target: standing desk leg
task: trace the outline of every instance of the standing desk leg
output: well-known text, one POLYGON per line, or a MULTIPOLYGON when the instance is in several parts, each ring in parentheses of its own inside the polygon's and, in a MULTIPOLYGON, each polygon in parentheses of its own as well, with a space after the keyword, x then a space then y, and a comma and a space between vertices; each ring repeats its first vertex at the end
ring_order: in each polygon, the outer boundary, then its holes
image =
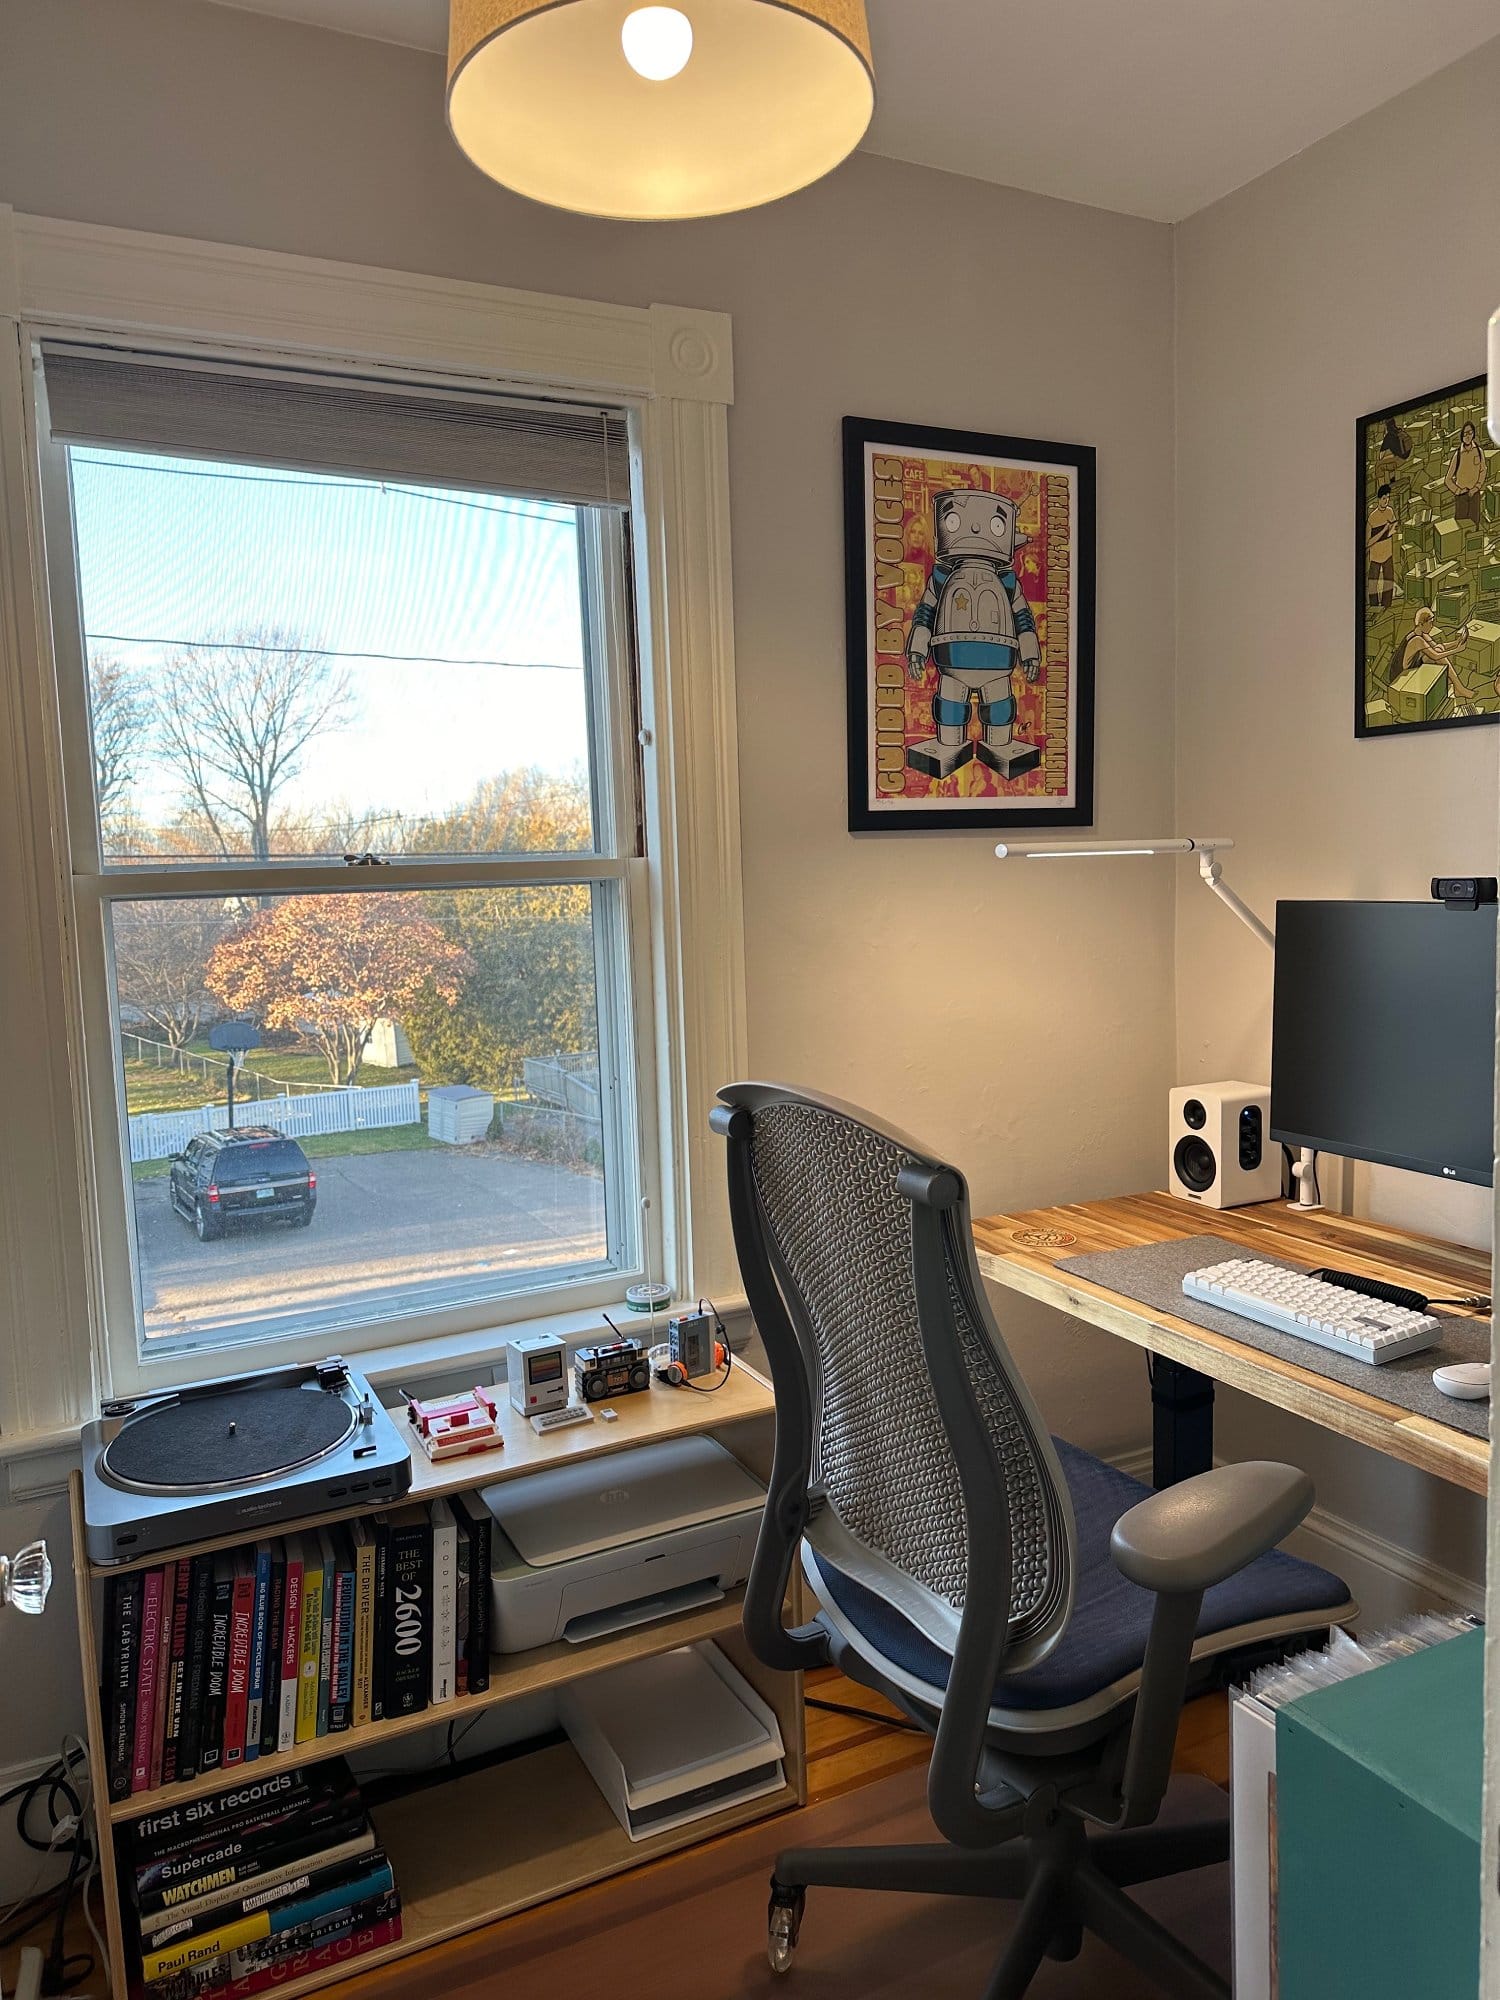
POLYGON ((1212 1468, 1214 1380, 1192 1368, 1159 1355, 1147 1356, 1153 1407, 1153 1485, 1159 1490, 1212 1468))

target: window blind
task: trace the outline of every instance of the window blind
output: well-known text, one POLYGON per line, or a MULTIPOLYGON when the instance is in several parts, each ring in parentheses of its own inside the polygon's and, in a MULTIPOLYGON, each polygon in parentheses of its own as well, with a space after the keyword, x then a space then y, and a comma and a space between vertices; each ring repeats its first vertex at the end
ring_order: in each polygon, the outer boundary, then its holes
POLYGON ((428 391, 116 355, 53 345, 42 351, 52 435, 62 442, 298 468, 421 485, 442 485, 578 504, 625 507, 630 497, 626 414, 604 408, 428 391))

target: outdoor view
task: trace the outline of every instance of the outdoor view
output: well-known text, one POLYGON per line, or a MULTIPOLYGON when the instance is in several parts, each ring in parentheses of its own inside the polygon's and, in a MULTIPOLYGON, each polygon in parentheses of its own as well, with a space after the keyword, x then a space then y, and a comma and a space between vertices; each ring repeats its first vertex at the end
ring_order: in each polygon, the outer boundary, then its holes
MULTIPOLYGON (((603 1176, 611 1152, 599 1058, 598 950, 608 883, 379 888, 377 867, 363 867, 359 893, 250 892, 116 901, 110 915, 143 1327, 152 1340, 341 1326, 601 1268, 609 1258, 603 1176)), ((76 446, 70 453, 100 824, 106 867, 560 855, 595 848, 578 514, 571 506, 76 446)))

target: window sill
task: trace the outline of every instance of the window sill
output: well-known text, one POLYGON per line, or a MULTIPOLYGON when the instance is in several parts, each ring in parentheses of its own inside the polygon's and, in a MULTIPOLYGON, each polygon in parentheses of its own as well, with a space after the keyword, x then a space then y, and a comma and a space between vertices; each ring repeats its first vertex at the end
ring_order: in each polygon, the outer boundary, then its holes
MULTIPOLYGON (((573 1348, 611 1335, 598 1308, 543 1315, 466 1334, 369 1348, 350 1355, 349 1360, 380 1391, 408 1389, 441 1393, 447 1378, 460 1378, 458 1386, 470 1387, 476 1375, 503 1365, 506 1346, 513 1340, 543 1333, 558 1334, 573 1348)), ((5 1468, 8 1497, 12 1505, 39 1500, 64 1492, 69 1472, 78 1465, 81 1425, 0 1436, 0 1466, 5 1468)), ((749 1328, 749 1307, 742 1294, 716 1303, 736 1352, 742 1347, 749 1328)), ((622 1310, 611 1315, 622 1332, 646 1332, 653 1324, 652 1316, 622 1310)), ((658 1339, 665 1339, 665 1313, 653 1316, 658 1339)), ((166 1393, 173 1385, 167 1380, 142 1394, 166 1393)), ((226 1356, 226 1373, 234 1371, 226 1356)))

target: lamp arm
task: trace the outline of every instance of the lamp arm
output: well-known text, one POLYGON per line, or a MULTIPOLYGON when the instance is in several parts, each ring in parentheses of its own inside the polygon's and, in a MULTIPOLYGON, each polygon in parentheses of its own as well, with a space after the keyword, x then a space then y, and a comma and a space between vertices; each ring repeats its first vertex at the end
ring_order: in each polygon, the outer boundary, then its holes
POLYGON ((1270 949, 1275 950, 1275 934, 1222 879, 1222 869, 1216 853, 1212 851, 1200 851, 1199 856, 1199 876, 1218 898, 1270 949))

